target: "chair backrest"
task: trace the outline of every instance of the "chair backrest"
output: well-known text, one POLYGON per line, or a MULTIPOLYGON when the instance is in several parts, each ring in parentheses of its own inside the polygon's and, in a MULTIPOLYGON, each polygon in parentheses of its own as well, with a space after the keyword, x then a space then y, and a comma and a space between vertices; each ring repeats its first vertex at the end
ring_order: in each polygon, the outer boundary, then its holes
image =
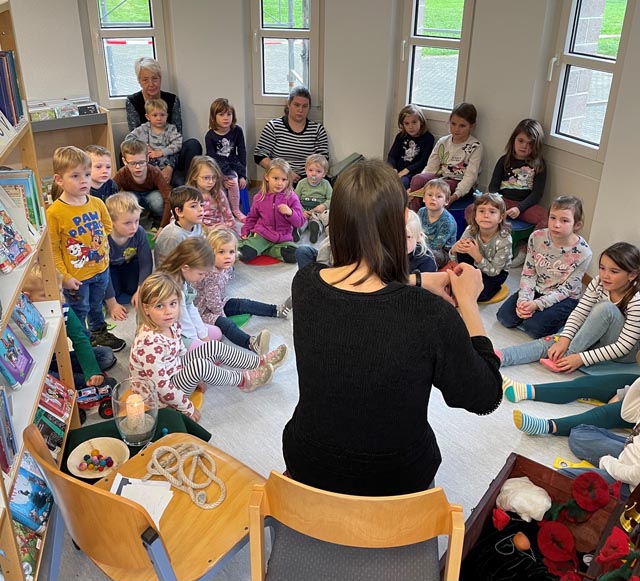
POLYGON ((56 466, 40 432, 35 425, 29 425, 24 431, 23 437, 25 448, 32 456, 41 469, 52 491, 55 501, 69 533, 79 547, 93 560, 108 567, 135 570, 149 570, 153 572, 153 567, 141 540, 142 533, 149 527, 156 529, 146 510, 139 505, 127 499, 89 485, 73 477, 62 473, 56 466))
POLYGON ((305 535, 327 542, 342 545, 367 548, 380 548, 406 546, 424 541, 440 535, 449 536, 445 579, 458 579, 464 536, 464 519, 461 506, 450 504, 442 488, 436 488, 417 493, 388 497, 371 497, 353 496, 328 492, 302 484, 272 471, 266 484, 254 486, 254 492, 250 502, 250 532, 252 559, 252 576, 255 567, 261 567, 264 576, 264 556, 253 555, 258 543, 263 543, 263 535, 264 517, 271 516, 285 525, 305 535), (258 562, 259 557, 263 561, 261 566, 258 562))

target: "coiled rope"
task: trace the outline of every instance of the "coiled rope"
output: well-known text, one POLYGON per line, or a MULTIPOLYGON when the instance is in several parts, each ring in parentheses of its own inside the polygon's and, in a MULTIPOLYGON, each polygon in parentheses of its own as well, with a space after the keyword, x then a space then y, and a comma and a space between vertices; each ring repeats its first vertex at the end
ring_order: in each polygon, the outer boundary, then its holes
POLYGON ((187 493, 196 505, 204 509, 213 509, 220 505, 226 498, 226 487, 223 481, 216 476, 216 462, 212 455, 208 453, 204 447, 189 443, 179 445, 175 447, 167 446, 160 446, 153 451, 151 458, 147 465, 147 473, 142 480, 147 480, 155 475, 162 476, 175 487, 187 493), (220 494, 216 501, 208 504, 206 489, 213 481, 220 487, 220 494), (202 482, 196 482, 195 477, 198 467, 208 478, 202 482), (185 473, 185 463, 191 459, 188 477, 185 473))

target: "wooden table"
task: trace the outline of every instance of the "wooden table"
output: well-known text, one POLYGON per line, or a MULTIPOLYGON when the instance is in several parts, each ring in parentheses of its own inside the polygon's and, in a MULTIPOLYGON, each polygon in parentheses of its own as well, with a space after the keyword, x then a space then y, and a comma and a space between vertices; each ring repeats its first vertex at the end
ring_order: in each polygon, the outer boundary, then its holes
MULTIPOLYGON (((202 570, 202 562, 181 563, 175 572, 178 579, 196 579, 211 569, 221 567, 226 559, 236 553, 248 540, 248 504, 253 485, 266 483, 263 477, 231 456, 187 433, 172 433, 160 439, 123 464, 117 471, 124 476, 143 478, 147 472, 147 464, 154 450, 160 446, 176 446, 182 443, 195 443, 204 447, 214 457, 217 467, 217 476, 226 484, 227 496, 218 508, 208 510, 201 509, 192 502, 188 494, 172 487, 173 496, 160 521, 160 530, 167 544, 168 555, 179 555, 186 545, 196 549, 195 554, 202 555, 206 568, 202 570)), ((218 498, 219 486, 213 482, 207 489, 207 502, 212 502, 218 498)), ((96 483, 96 487, 109 490, 116 473, 112 473, 96 483)), ((162 479, 156 476, 154 480, 162 479)))

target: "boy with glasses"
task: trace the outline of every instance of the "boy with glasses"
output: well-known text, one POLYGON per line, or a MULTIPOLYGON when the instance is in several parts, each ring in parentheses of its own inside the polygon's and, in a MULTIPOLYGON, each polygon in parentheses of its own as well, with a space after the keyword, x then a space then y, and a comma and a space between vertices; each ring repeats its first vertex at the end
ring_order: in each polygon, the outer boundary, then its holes
POLYGON ((114 179, 120 190, 128 191, 134 194, 142 207, 152 212, 153 226, 161 229, 170 222, 170 211, 169 196, 171 189, 159 168, 148 164, 148 145, 139 140, 133 139, 124 141, 121 146, 121 150, 124 167, 117 172, 114 179))

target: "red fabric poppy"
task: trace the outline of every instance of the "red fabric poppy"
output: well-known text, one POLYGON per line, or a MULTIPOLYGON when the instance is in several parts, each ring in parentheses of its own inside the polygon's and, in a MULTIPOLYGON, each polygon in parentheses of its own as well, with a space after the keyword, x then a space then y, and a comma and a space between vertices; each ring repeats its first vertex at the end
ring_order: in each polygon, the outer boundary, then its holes
POLYGON ((552 561, 556 561, 560 562, 567 561, 576 561, 575 548, 575 540, 571 532, 566 525, 556 521, 543 522, 539 530, 537 539, 539 548, 544 557, 552 561))
POLYGON ((596 557, 596 562, 602 565, 604 571, 608 571, 617 568, 621 566, 621 560, 629 554, 630 550, 630 541, 628 536, 621 528, 614 527, 610 535, 606 540, 604 545, 596 557))
POLYGON ((511 519, 507 513, 503 510, 499 508, 494 508, 492 517, 493 523, 495 528, 499 531, 503 530, 509 523, 511 519))
POLYGON ((619 500, 620 498, 620 491, 622 483, 621 481, 616 481, 614 484, 610 485, 610 492, 611 496, 612 496, 619 500))
POLYGON ((576 573, 574 571, 570 571, 566 573, 560 578, 560 581, 582 581, 582 577, 581 577, 576 573))
POLYGON ((575 566, 573 562, 569 561, 554 561, 547 558, 543 558, 543 563, 551 574, 556 576, 561 577, 567 573, 575 571, 575 566))
POLYGON ((598 474, 594 472, 585 472, 575 478, 572 487, 572 494, 578 505, 585 510, 593 512, 605 506, 609 500, 609 493, 608 486, 604 479, 598 474))

